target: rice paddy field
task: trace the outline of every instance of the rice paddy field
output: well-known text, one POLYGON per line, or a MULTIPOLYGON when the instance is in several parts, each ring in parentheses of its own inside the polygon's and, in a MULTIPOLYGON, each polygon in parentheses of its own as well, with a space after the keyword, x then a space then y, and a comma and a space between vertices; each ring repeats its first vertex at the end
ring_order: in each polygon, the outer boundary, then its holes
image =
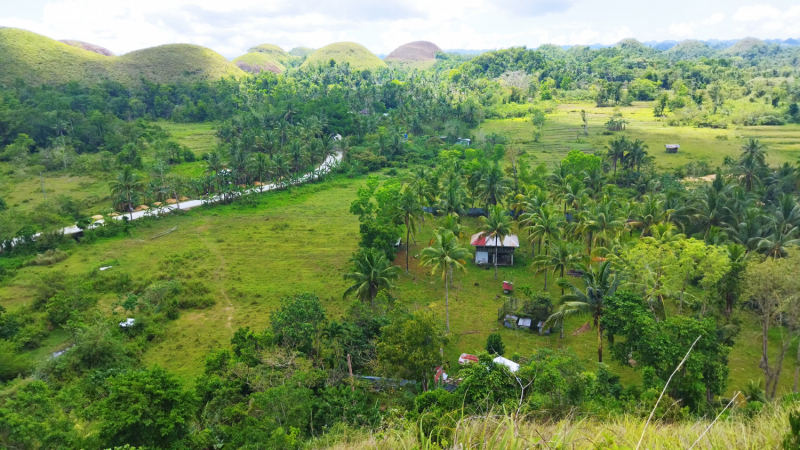
POLYGON ((664 119, 654 117, 651 102, 635 102, 631 107, 599 108, 592 104, 560 104, 552 114, 547 114, 540 142, 534 142, 533 137, 534 126, 528 118, 498 119, 487 120, 477 131, 486 135, 492 133, 505 135, 525 153, 524 157, 534 164, 545 163, 549 166, 565 157, 570 150, 604 153, 608 142, 617 135, 623 135, 631 139, 642 139, 648 146, 650 155, 655 157, 656 166, 663 169, 673 168, 695 161, 707 161, 712 168, 721 164, 726 156, 737 157, 744 140, 753 136, 768 146, 768 162, 773 165, 789 162, 794 163, 800 159, 800 125, 741 127, 730 124, 727 129, 698 128, 686 126, 669 126, 664 119), (612 135, 603 135, 606 123, 618 110, 624 119, 629 121, 624 131, 616 132, 612 135), (584 109, 588 115, 588 136, 583 136, 583 124, 580 113, 584 109), (677 154, 666 154, 665 144, 678 144, 682 147, 677 154))

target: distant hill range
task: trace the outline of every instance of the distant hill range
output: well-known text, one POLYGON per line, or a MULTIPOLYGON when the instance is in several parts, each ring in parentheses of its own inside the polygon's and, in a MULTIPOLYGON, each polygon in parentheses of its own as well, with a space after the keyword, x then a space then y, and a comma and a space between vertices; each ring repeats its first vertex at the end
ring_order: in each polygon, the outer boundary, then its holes
POLYGON ((228 76, 240 77, 247 75, 234 64, 213 50, 201 46, 186 44, 170 44, 135 51, 116 57, 109 51, 99 46, 77 41, 60 42, 32 32, 15 28, 0 28, 0 84, 9 85, 19 79, 31 84, 63 84, 73 81, 93 83, 109 80, 129 85, 140 83, 144 80, 163 84, 217 79, 228 76))
MULTIPOLYGON (((98 45, 74 40, 59 41, 22 29, 0 27, 0 85, 9 85, 19 80, 32 84, 63 84, 73 81, 88 83, 113 81, 129 85, 145 81, 164 84, 213 80, 231 76, 238 78, 265 71, 281 73, 289 69, 304 70, 332 63, 347 63, 354 70, 375 70, 388 67, 416 69, 425 69, 436 65, 436 54, 443 50, 435 44, 427 41, 415 41, 400 46, 387 55, 375 55, 362 45, 351 42, 334 43, 316 50, 305 47, 296 47, 288 52, 276 45, 262 44, 250 48, 247 53, 230 61, 212 49, 190 44, 170 44, 134 51, 118 56, 98 45)), ((764 40, 749 37, 735 40, 718 40, 650 41, 642 43, 634 39, 625 39, 613 45, 565 46, 547 44, 537 47, 546 55, 556 58, 565 53, 579 51, 578 47, 597 49, 615 47, 625 54, 641 57, 661 57, 673 61, 688 60, 706 57, 782 58, 797 58, 800 39, 764 40)), ((498 49, 448 49, 443 52, 465 55, 477 55, 498 49)))
MULTIPOLYGON (((710 39, 712 40, 696 40, 715 50, 723 50, 733 46, 743 39, 723 40, 710 39)), ((686 41, 665 40, 667 41, 647 41, 641 43, 657 50, 666 51, 680 43, 686 41)), ((792 46, 796 46, 800 45, 800 39, 790 38, 785 40, 777 39, 764 39, 763 42, 769 44, 782 44, 792 46)), ((607 45, 596 43, 596 44, 586 45, 592 49, 597 49, 614 47, 616 44, 607 45)), ((577 45, 562 45, 562 49, 568 49, 577 45)), ((753 39, 751 38, 743 38, 746 39, 753 39)))

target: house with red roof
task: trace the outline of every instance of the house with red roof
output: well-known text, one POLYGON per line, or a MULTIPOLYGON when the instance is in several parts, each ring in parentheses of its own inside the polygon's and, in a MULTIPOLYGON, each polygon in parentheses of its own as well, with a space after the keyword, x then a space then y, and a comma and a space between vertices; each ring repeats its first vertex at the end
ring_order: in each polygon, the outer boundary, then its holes
POLYGON ((513 265, 513 256, 516 248, 520 246, 518 237, 514 235, 505 236, 502 240, 492 237, 487 236, 482 233, 478 233, 471 236, 471 245, 475 247, 475 264, 490 264, 494 265, 495 255, 497 256, 497 265, 513 265))

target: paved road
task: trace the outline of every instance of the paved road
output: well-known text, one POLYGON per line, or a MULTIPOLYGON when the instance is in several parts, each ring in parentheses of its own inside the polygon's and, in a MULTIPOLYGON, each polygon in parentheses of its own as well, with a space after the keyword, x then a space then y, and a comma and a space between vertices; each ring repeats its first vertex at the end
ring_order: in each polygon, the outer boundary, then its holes
MULTIPOLYGON (((190 209, 201 205, 207 202, 216 202, 220 200, 219 196, 214 196, 207 199, 189 200, 174 204, 170 204, 158 209, 153 209, 122 214, 113 218, 120 221, 124 216, 131 220, 135 220, 150 216, 166 214, 176 209, 190 209)), ((341 152, 337 152, 336 154, 327 158, 318 168, 324 173, 328 173, 342 158, 341 152)), ((271 184, 260 187, 255 187, 245 191, 245 194, 256 194, 284 187, 284 185, 274 184, 271 184)), ((63 234, 70 235, 83 231, 75 225, 63 229, 63 234)), ((312 173, 308 173, 293 183, 296 184, 301 184, 307 181, 312 177, 312 173)), ((90 229, 103 225, 104 220, 101 219, 96 221, 88 227, 90 229)), ((40 236, 37 233, 35 237, 40 236)))

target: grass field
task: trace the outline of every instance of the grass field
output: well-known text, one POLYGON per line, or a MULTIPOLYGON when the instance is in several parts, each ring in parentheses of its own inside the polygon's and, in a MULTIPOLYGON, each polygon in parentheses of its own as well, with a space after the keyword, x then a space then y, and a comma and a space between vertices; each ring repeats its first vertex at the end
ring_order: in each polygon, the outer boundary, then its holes
MULTIPOLYGON (((184 215, 153 220, 136 228, 131 237, 107 240, 73 249, 69 259, 50 267, 28 267, 20 269, 16 277, 0 286, 0 304, 12 310, 30 301, 42 273, 59 269, 78 276, 113 261, 114 270, 126 271, 138 279, 154 279, 162 275, 163 261, 177 260, 183 277, 203 280, 215 296, 216 304, 208 309, 184 311, 176 321, 170 323, 162 340, 150 347, 144 357, 145 363, 162 365, 190 381, 202 371, 203 361, 209 350, 228 346, 231 335, 239 327, 249 326, 259 331, 269 326, 269 313, 278 307, 280 297, 302 292, 317 293, 332 318, 339 317, 352 300, 342 300, 341 295, 347 285, 341 276, 349 267, 348 259, 357 247, 358 227, 357 218, 348 212, 350 203, 363 180, 338 179, 333 181, 260 196, 256 207, 222 206, 209 209, 199 208, 184 215), (178 227, 177 231, 154 240, 152 236, 171 227, 178 227)), ((475 353, 483 350, 488 333, 498 331, 507 345, 507 357, 517 351, 525 357, 538 347, 570 347, 592 367, 596 357, 596 338, 592 332, 574 338, 570 333, 585 322, 587 318, 575 317, 567 322, 565 339, 504 329, 496 319, 498 309, 503 303, 501 284, 503 280, 513 281, 517 287, 527 284, 542 289, 542 275, 535 276, 529 265, 528 248, 518 250, 514 267, 500 268, 497 281, 492 270, 484 270, 469 262, 466 274, 457 274, 450 295, 451 341, 445 350, 445 358, 454 368, 461 352, 475 353)), ((400 303, 412 309, 430 308, 444 320, 444 287, 442 281, 429 275, 427 269, 419 267, 417 255, 431 237, 432 229, 429 222, 411 246, 410 273, 401 275, 397 288, 393 293, 400 303)), ((753 321, 747 321, 730 358, 731 373, 729 391, 742 388, 748 381, 763 377, 758 367, 760 334, 753 321)), ((64 336, 49 339, 47 346, 30 357, 43 356, 63 346, 64 336)), ((781 389, 791 388, 793 358, 788 358, 781 382, 781 389)), ((638 381, 638 373, 611 363, 626 383, 638 381)), ((400 251, 395 262, 405 268, 405 251, 400 251)), ((101 299, 106 312, 116 297, 101 299)), ((550 292, 555 299, 560 293, 551 280, 550 292)), ((471 232, 476 222, 467 221, 471 232)))
MULTIPOLYGON (((620 108, 623 118, 629 121, 625 131, 618 132, 614 135, 624 135, 632 139, 642 139, 649 147, 649 154, 655 157, 655 163, 660 168, 674 168, 693 161, 707 160, 712 168, 721 164, 726 156, 737 157, 745 138, 754 137, 768 145, 768 162, 773 165, 797 161, 800 156, 800 125, 741 127, 732 125, 722 130, 684 126, 673 127, 653 116, 651 102, 636 102, 633 106, 620 108), (664 144, 678 144, 682 146, 678 154, 666 154, 664 144)), ((531 163, 553 163, 561 160, 572 148, 587 152, 605 153, 607 144, 615 136, 604 136, 605 124, 614 113, 614 108, 599 108, 592 104, 561 104, 554 113, 547 115, 542 137, 538 143, 533 141, 533 124, 525 118, 487 120, 479 129, 480 133, 487 134, 491 133, 504 134, 523 151, 531 163), (584 136, 580 110, 588 111, 588 136, 584 136)))

